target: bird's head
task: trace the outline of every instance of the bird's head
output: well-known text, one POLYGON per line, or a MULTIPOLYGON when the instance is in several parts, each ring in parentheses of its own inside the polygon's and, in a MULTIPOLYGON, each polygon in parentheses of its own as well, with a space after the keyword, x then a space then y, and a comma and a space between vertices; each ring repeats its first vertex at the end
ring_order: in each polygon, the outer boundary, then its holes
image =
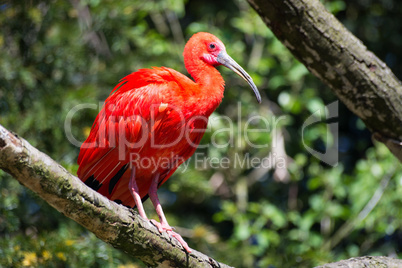
POLYGON ((208 65, 216 67, 216 66, 223 65, 236 73, 241 77, 248 82, 255 94, 258 102, 261 103, 261 97, 259 92, 257 88, 249 74, 234 60, 227 54, 225 46, 217 37, 209 33, 204 32, 200 32, 193 35, 187 43, 184 52, 185 57, 186 59, 186 54, 190 53, 197 56, 204 62, 208 65))

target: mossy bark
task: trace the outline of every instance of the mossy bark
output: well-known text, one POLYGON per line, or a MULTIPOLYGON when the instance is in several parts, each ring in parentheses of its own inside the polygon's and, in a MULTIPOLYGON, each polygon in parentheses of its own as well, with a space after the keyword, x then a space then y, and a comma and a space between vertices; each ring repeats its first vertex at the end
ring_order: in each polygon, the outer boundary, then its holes
POLYGON ((109 200, 88 187, 48 156, 34 148, 25 140, 11 133, 0 125, 0 168, 13 176, 23 185, 30 189, 60 212, 77 222, 92 232, 99 238, 117 248, 141 260, 150 267, 230 267, 194 250, 189 255, 177 241, 168 237, 166 233, 160 234, 156 228, 150 222, 143 219, 134 211, 109 200))
MULTIPOLYGON (((27 141, 11 133, 0 125, 0 168, 14 177, 22 184, 33 191, 60 212, 74 220, 92 232, 99 238, 117 248, 141 260, 150 267, 208 267, 213 268, 217 267, 224 268, 229 266, 218 262, 207 256, 194 250, 188 255, 177 241, 169 239, 166 234, 161 235, 154 226, 140 217, 136 212, 109 200, 86 186, 76 177, 70 174, 61 166, 46 155, 30 145, 27 141)), ((319 267, 402 267, 402 261, 384 257, 375 257, 367 256, 329 264, 319 267)))
POLYGON ((335 263, 331 263, 316 267, 317 268, 395 268, 402 267, 402 260, 395 259, 387 257, 379 256, 364 256, 366 257, 362 257, 352 258, 347 260, 343 260, 335 263))
POLYGON ((333 15, 326 10, 319 0, 247 0, 258 13, 266 24, 283 44, 290 50, 293 55, 309 69, 308 70, 329 86, 342 102, 363 121, 372 133, 374 138, 384 143, 397 158, 402 162, 402 86, 400 82, 386 65, 364 46, 362 42, 345 28, 333 15))

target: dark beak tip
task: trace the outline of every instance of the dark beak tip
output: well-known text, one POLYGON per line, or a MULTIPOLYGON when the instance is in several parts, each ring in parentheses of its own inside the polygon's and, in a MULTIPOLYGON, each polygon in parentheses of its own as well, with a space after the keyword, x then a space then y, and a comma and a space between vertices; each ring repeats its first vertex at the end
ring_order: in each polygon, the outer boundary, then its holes
POLYGON ((258 103, 262 103, 260 92, 259 94, 258 88, 257 88, 249 74, 235 61, 224 51, 223 51, 218 54, 217 61, 221 64, 232 70, 244 79, 250 85, 256 96, 258 103))
POLYGON ((262 102, 262 100, 261 95, 257 94, 259 95, 256 94, 256 98, 258 103, 261 104, 262 102))

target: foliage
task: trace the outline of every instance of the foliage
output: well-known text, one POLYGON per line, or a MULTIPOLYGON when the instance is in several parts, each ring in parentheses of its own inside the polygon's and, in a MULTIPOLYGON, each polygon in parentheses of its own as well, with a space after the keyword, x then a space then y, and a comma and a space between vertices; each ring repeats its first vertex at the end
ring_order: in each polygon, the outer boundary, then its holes
MULTIPOLYGON (((227 46, 228 51, 251 75, 262 92, 264 103, 258 106, 248 86, 228 70, 219 68, 225 79, 227 88, 223 102, 211 119, 210 126, 196 155, 176 172, 170 181, 159 190, 170 223, 186 234, 190 246, 228 264, 239 267, 306 267, 349 257, 373 254, 402 257, 400 241, 402 237, 402 167, 382 144, 372 144, 365 126, 340 103, 337 121, 339 125, 339 164, 333 167, 318 160, 306 150, 306 145, 325 152, 325 143, 336 137, 327 137, 327 124, 323 122, 310 126, 302 134, 302 125, 309 116, 336 100, 335 96, 297 61, 272 34, 245 1, 101 1, 97 0, 77 1, 14 1, 0 4, 0 122, 61 163, 73 173, 77 170, 76 160, 79 150, 67 138, 64 124, 69 112, 79 104, 91 104, 95 107, 79 110, 72 118, 72 136, 79 141, 83 141, 103 101, 120 78, 137 69, 164 65, 186 74, 181 55, 185 42, 194 32, 207 31, 219 36, 227 46), (276 149, 280 149, 277 133, 284 135, 288 164, 283 178, 272 169, 247 164, 253 159, 268 159, 270 167, 284 155, 269 158, 276 149)), ((80 226, 60 214, 0 170, 0 266, 81 267, 135 267, 143 265, 105 244, 80 226)), ((397 34, 401 19, 397 16, 396 1, 381 1, 372 6, 366 1, 326 1, 327 7, 394 69, 397 75, 401 75, 400 52, 401 41, 397 34)), ((151 203, 146 202, 146 211, 155 217, 151 203)))

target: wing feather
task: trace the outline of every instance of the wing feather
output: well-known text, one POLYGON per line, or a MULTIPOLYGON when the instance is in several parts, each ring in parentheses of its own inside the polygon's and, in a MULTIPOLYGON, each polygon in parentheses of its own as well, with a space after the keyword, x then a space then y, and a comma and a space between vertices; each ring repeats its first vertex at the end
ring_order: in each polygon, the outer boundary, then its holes
MULTIPOLYGON (((90 135, 81 147, 78 159, 79 168, 77 174, 80 179, 99 192, 109 198, 130 207, 135 205, 128 188, 131 171, 130 155, 137 154, 141 157, 160 157, 168 154, 162 150, 155 150, 150 143, 150 137, 155 138, 161 145, 170 141, 180 128, 184 127, 174 108, 179 106, 187 100, 183 90, 187 87, 194 87, 195 83, 185 76, 171 69, 163 67, 159 68, 155 67, 151 69, 142 69, 127 76, 119 82, 105 101, 105 105, 98 115, 91 129, 90 135)), ((146 197, 152 177, 152 170, 137 168, 135 174, 141 197, 146 197)), ((165 170, 157 170, 162 173, 160 185, 167 180, 178 166, 165 170)), ((175 152, 188 158, 196 150, 191 148, 187 153, 175 152)))

